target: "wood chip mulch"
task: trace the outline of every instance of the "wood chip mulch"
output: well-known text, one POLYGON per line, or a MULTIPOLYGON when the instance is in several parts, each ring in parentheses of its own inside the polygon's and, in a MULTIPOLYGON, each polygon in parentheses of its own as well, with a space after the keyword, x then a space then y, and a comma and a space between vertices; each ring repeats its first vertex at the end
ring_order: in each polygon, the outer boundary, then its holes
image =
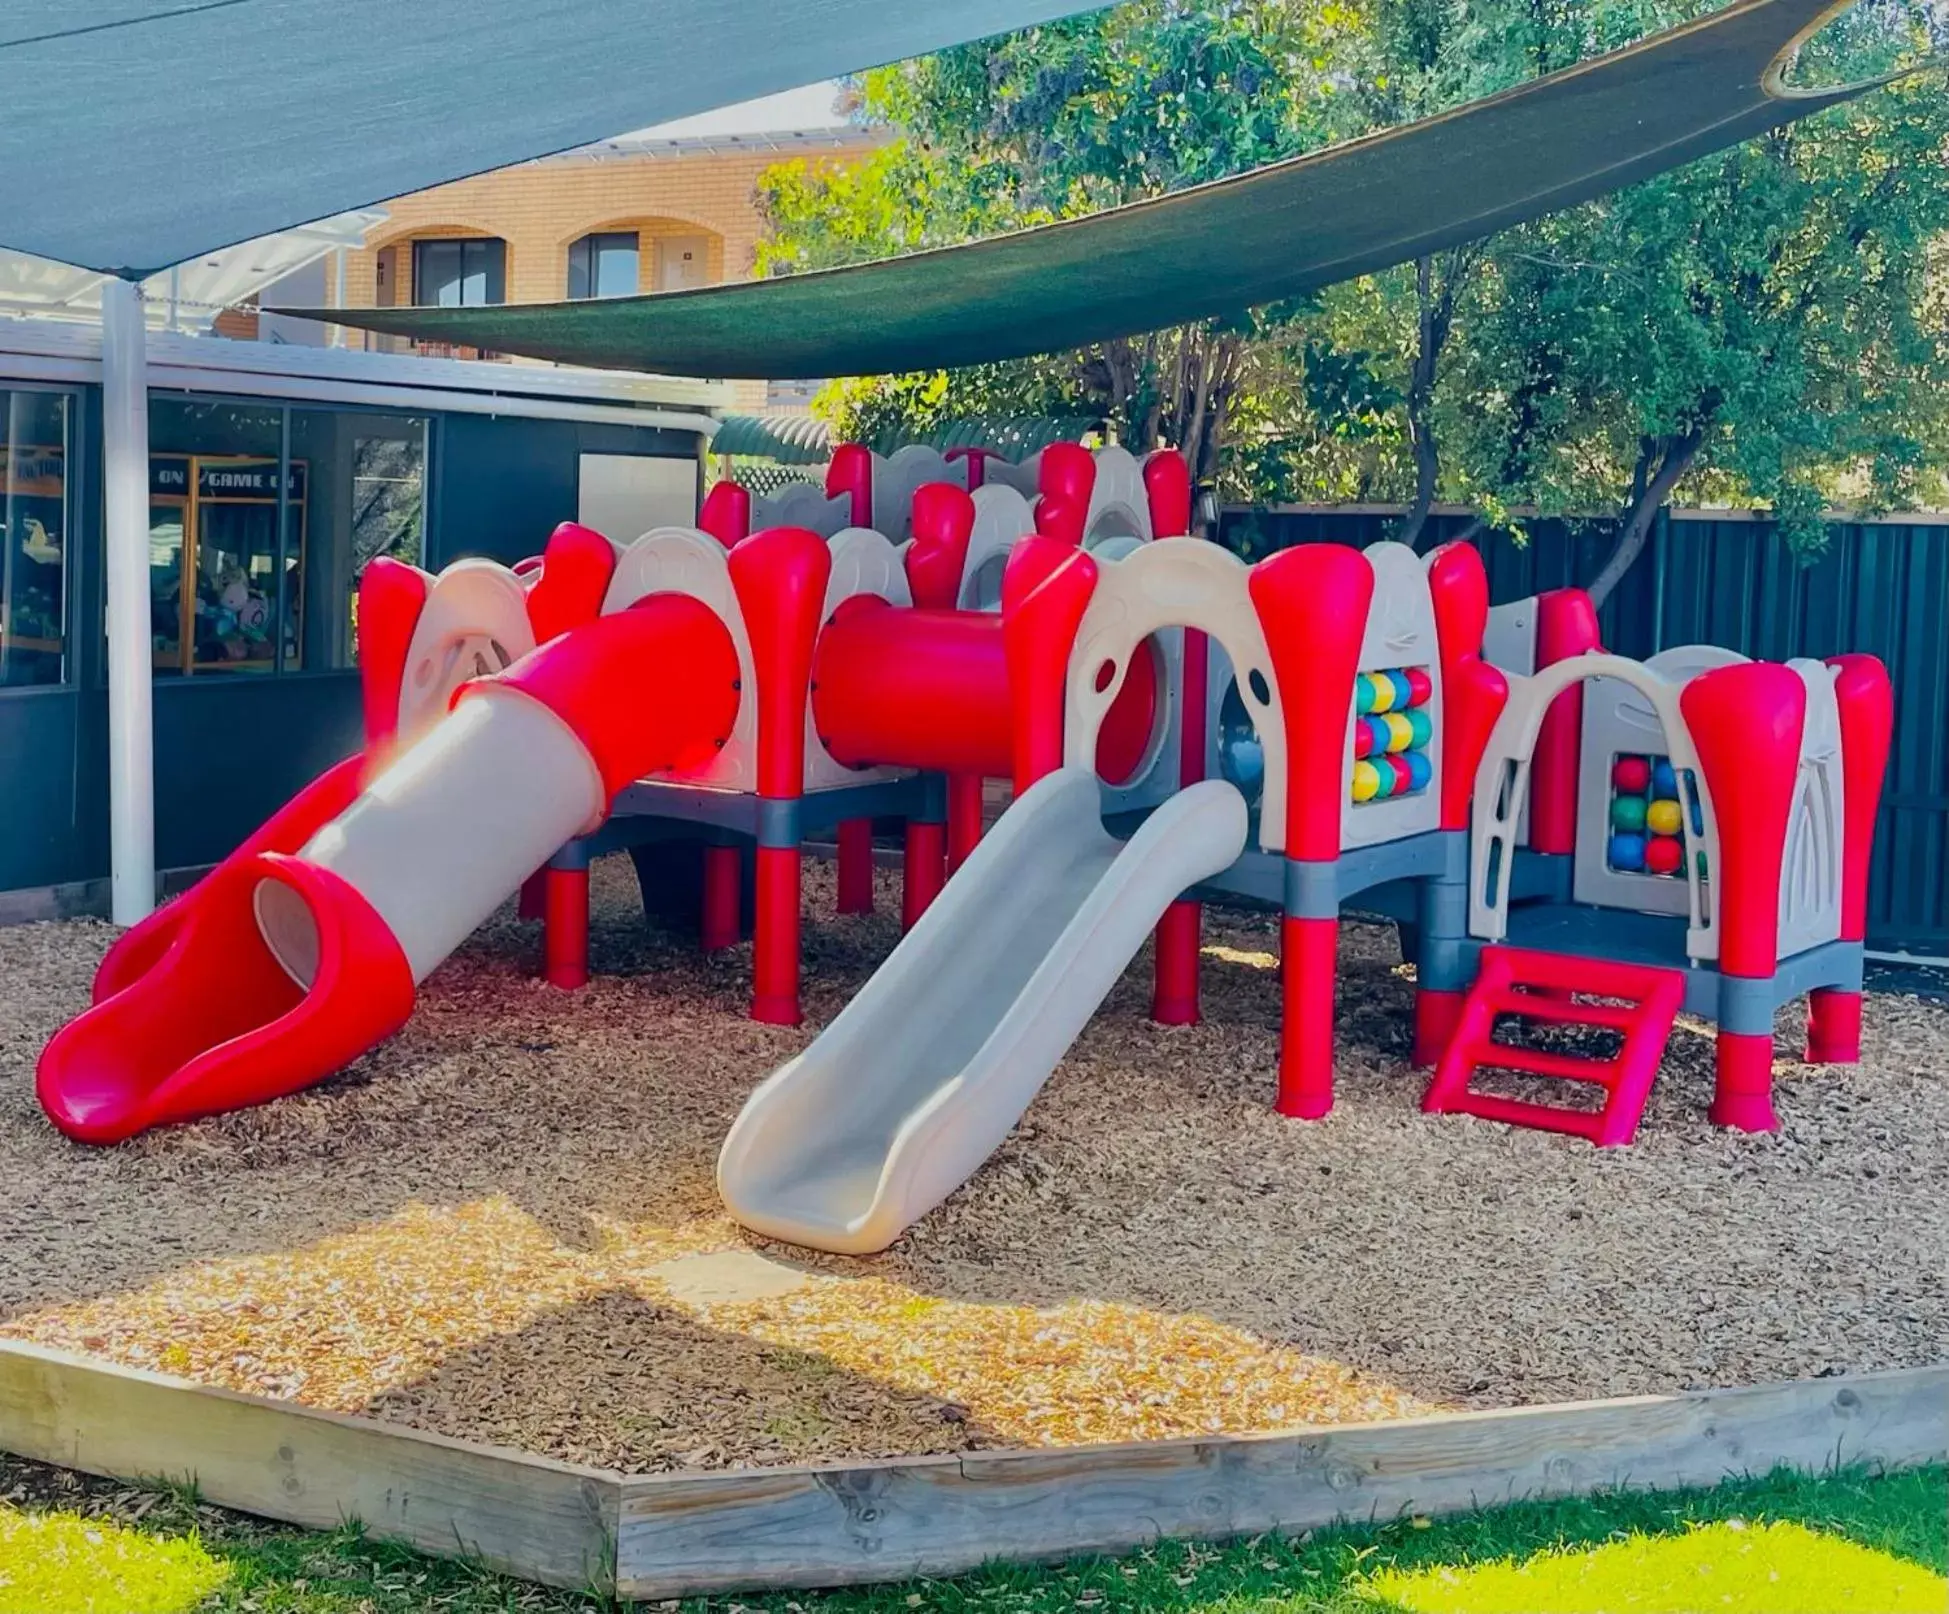
POLYGON ((1941 1359, 1949 1333, 1949 1008, 1888 994, 1869 1000, 1864 1063, 1844 1069, 1794 1064, 1799 1014, 1781 1017, 1777 1135, 1730 1136, 1705 1125, 1713 1046, 1704 1027, 1680 1027, 1635 1146, 1625 1151, 1417 1111, 1421 1080, 1405 1069, 1410 988, 1388 929, 1350 922, 1343 931, 1338 1105, 1324 1124, 1289 1123, 1271 1112, 1279 1001, 1270 920, 1208 915, 1205 1025, 1162 1029, 1147 1022, 1148 957, 1137 962, 994 1161, 884 1258, 818 1257, 749 1238, 724 1215, 713 1190, 714 1153, 750 1087, 836 1011, 896 942, 897 886, 884 874, 875 918, 834 919, 828 870, 807 878, 807 1028, 781 1031, 743 1019, 749 947, 710 959, 644 924, 626 859, 597 868, 593 986, 571 996, 532 979, 539 938, 505 911, 433 978, 403 1035, 308 1094, 101 1151, 67 1144, 33 1102, 33 1060, 49 1033, 81 1007, 110 928, 85 920, 0 931, 0 1332, 207 1382, 637 1472, 1230 1432, 1914 1365, 1941 1359))

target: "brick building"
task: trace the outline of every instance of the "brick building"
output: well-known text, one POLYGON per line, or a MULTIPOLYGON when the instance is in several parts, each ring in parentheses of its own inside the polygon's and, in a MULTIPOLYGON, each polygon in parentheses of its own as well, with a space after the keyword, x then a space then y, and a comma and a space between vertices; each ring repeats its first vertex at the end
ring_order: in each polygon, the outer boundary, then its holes
MULTIPOLYGON (((837 127, 807 132, 672 138, 635 135, 442 185, 384 203, 387 219, 327 272, 326 301, 331 306, 359 307, 422 304, 523 303, 679 289, 751 277, 763 225, 755 202, 760 173, 779 162, 844 163, 859 160, 881 138, 871 130, 837 127)), ((738 407, 790 409, 810 393, 802 384, 768 389, 763 383, 738 383, 738 407)), ((347 345, 404 349, 400 340, 347 330, 347 345)), ((441 349, 447 357, 479 356, 441 349)))

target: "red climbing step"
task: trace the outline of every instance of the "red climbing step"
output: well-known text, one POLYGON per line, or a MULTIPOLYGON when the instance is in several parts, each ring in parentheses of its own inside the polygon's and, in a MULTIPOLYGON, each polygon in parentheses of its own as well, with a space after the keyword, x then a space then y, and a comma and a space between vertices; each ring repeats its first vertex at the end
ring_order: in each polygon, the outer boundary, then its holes
POLYGON ((1628 1144, 1634 1136, 1684 992, 1685 978, 1679 970, 1496 945, 1486 948, 1453 1035, 1424 1096, 1422 1107, 1428 1113, 1462 1113, 1497 1121, 1586 1137, 1600 1148, 1628 1144), (1606 1101, 1599 1111, 1580 1110, 1474 1092, 1469 1084, 1483 1068, 1593 1083, 1606 1089, 1606 1101), (1493 1041, 1498 1016, 1515 1016, 1546 1024, 1603 1028, 1621 1033, 1623 1041, 1614 1058, 1604 1059, 1493 1041), (1624 1000, 1605 1003, 1578 1002, 1576 996, 1624 1000))

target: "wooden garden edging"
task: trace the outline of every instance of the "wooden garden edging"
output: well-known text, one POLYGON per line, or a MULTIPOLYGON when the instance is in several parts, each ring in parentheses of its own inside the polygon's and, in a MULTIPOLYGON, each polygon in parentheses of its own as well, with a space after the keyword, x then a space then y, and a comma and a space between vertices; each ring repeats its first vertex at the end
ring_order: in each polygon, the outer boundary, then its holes
POLYGON ((1949 1364, 1845 1377, 1254 1435, 1065 1449, 980 1453, 853 1465, 627 1477, 201 1386, 16 1342, 0 1341, 0 1450, 120 1478, 195 1478, 206 1501, 298 1524, 329 1527, 355 1517, 374 1533, 555 1585, 610 1588, 632 1597, 841 1584, 958 1573, 994 1559, 1024 1560, 1130 1549, 1161 1537, 1215 1538, 1621 1486, 1702 1484, 1783 1464, 1816 1471, 1840 1461, 1903 1465, 1949 1457, 1949 1364))

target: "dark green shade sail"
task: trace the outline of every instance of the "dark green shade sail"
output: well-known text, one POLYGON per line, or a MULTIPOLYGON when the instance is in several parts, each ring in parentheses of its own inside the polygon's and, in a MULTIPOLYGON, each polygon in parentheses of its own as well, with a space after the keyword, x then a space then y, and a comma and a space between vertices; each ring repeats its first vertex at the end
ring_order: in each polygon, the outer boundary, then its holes
POLYGON ((1869 85, 1804 93, 1781 83, 1782 57, 1834 9, 1831 0, 1743 0, 1711 16, 1457 110, 1204 186, 1039 229, 844 269, 692 291, 603 301, 461 309, 309 310, 309 315, 389 333, 575 364, 707 377, 812 378, 950 367, 1056 350, 1244 310, 1389 266, 1548 213, 1679 165, 1858 94, 1869 85))

